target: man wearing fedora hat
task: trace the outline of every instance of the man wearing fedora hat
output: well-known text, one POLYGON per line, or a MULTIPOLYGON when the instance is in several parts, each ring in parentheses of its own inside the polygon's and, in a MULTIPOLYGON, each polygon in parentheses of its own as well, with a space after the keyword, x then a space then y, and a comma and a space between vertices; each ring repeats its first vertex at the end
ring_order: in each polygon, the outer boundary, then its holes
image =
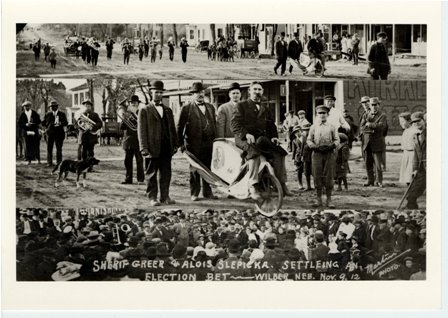
POLYGON ((385 45, 387 38, 387 34, 384 32, 379 32, 377 35, 377 40, 370 48, 367 59, 369 64, 368 68, 368 72, 371 76, 373 80, 387 80, 388 76, 391 72, 390 62, 389 61, 387 49, 385 45))
POLYGON ((40 150, 39 142, 40 144, 39 126, 41 123, 40 117, 36 111, 30 108, 32 105, 30 101, 26 101, 21 105, 24 109, 19 118, 18 123, 19 127, 25 132, 25 156, 29 166, 32 160, 38 160, 38 163, 40 163, 40 150))
POLYGON ((417 111, 419 112, 414 112, 411 116, 411 121, 416 133, 413 140, 414 146, 413 171, 413 181, 409 189, 407 197, 407 202, 406 209, 418 209, 417 199, 425 192, 426 188, 426 122, 424 118, 424 113, 417 111))
POLYGON ((147 187, 146 194, 150 200, 151 206, 157 206, 161 204, 175 204, 175 201, 170 198, 169 189, 172 174, 171 163, 172 156, 176 153, 178 144, 173 114, 170 108, 163 105, 162 101, 164 89, 164 82, 155 80, 151 84, 152 102, 148 105, 140 110, 138 117, 138 138, 142 155, 147 159, 146 171, 147 177, 147 187), (160 189, 160 202, 158 199, 158 189, 160 189))
MULTIPOLYGON (((188 150, 202 162, 206 167, 210 168, 212 159, 213 141, 216 136, 216 119, 214 106, 204 102, 204 88, 201 82, 194 82, 190 91, 193 94, 192 101, 182 107, 177 128, 178 140, 182 150, 188 150)), ((192 201, 197 201, 201 188, 201 179, 202 181, 202 191, 204 198, 216 198, 213 194, 210 185, 202 178, 198 172, 190 170, 190 189, 192 201)))
POLYGON ((52 100, 50 103, 51 110, 45 116, 44 120, 41 124, 46 128, 47 140, 47 160, 48 166, 53 166, 52 156, 53 148, 54 144, 56 144, 56 163, 62 162, 62 152, 63 142, 65 138, 65 134, 64 127, 68 125, 67 119, 65 113, 59 110, 59 106, 56 100, 52 100))
MULTIPOLYGON (((125 158, 124 162, 126 171, 126 175, 125 179, 122 184, 133 184, 133 158, 135 157, 137 173, 137 180, 138 184, 143 183, 144 181, 144 177, 143 158, 139 146, 138 134, 137 131, 131 129, 126 123, 122 121, 120 128, 124 132, 122 144, 123 149, 125 152, 125 158)), ((134 113, 138 114, 140 101, 137 95, 131 96, 130 105, 126 107, 133 109, 127 109, 124 111, 130 111, 134 113)))
POLYGON ((316 207, 322 207, 322 196, 323 186, 326 189, 327 207, 332 208, 336 207, 332 204, 331 197, 334 183, 336 159, 335 153, 334 151, 339 144, 339 136, 335 127, 327 121, 329 110, 328 106, 322 105, 316 107, 316 111, 318 116, 315 123, 311 126, 307 141, 309 148, 313 151, 312 156, 312 167, 314 183, 317 193, 317 202, 313 205, 316 207))
POLYGON ((257 188, 259 181, 259 175, 260 155, 269 156, 276 175, 282 185, 284 194, 291 195, 286 186, 286 178, 285 157, 287 153, 279 144, 277 127, 276 126, 269 108, 261 103, 263 92, 263 88, 260 82, 255 81, 250 84, 249 91, 249 99, 241 102, 237 104, 231 119, 232 130, 235 135, 235 140, 236 146, 243 150, 248 161, 248 166, 249 182, 248 186, 251 197, 256 200, 260 199, 260 195, 257 188))
POLYGON ((385 131, 387 128, 387 121, 386 114, 379 110, 380 104, 378 97, 372 97, 369 102, 370 106, 369 112, 364 115, 361 122, 362 132, 362 150, 364 154, 368 180, 364 186, 373 186, 375 182, 377 186, 382 187, 383 177, 382 162, 383 164, 383 154, 386 150, 385 137, 385 131))
MULTIPOLYGON (((78 136, 78 144, 82 145, 81 156, 82 160, 85 160, 90 157, 94 157, 94 147, 98 142, 98 136, 97 132, 103 127, 103 123, 99 115, 94 111, 93 103, 89 98, 82 103, 86 108, 83 114, 95 123, 85 131, 80 129, 78 136)), ((92 171, 92 167, 90 167, 88 171, 92 171)))
POLYGON ((239 83, 231 83, 228 93, 230 101, 222 105, 218 108, 217 115, 217 138, 233 138, 234 135, 231 129, 231 119, 233 111, 236 105, 241 99, 241 89, 239 83))

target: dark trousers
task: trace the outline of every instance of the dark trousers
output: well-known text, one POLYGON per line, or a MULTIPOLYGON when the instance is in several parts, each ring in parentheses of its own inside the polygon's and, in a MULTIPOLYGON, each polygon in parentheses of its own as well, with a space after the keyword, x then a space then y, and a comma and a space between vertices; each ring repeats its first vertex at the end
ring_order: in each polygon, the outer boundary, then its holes
POLYGON ((170 49, 169 54, 169 58, 172 62, 174 58, 174 49, 172 52, 170 49))
POLYGON ((94 157, 94 148, 95 144, 94 143, 84 142, 82 145, 82 160, 85 160, 90 157, 94 157))
POLYGON ((333 189, 335 172, 336 158, 334 152, 332 151, 325 153, 314 151, 312 154, 312 168, 314 183, 316 190, 321 191, 324 186, 328 192, 333 189))
POLYGON ((353 59, 354 63, 352 64, 357 65, 358 65, 359 57, 359 52, 355 51, 353 51, 353 59))
POLYGON ((92 65, 95 66, 97 65, 98 60, 98 56, 99 55, 96 54, 92 55, 92 65))
POLYGON ((160 201, 166 201, 169 197, 169 189, 171 178, 172 173, 171 164, 171 157, 167 156, 162 157, 156 158, 150 158, 146 160, 147 168, 146 167, 147 181, 147 188, 146 195, 149 197, 147 198, 157 200, 158 190, 160 187, 160 201), (159 175, 159 184, 158 181, 157 175, 159 175))
POLYGON ((414 182, 408 192, 407 199, 407 203, 406 208, 409 209, 418 209, 417 200, 424 193, 426 189, 426 171, 424 168, 420 168, 417 173, 415 177, 414 182))
POLYGON ((56 66, 56 60, 52 60, 50 61, 51 65, 51 68, 54 68, 55 70, 56 66))
POLYGON ((25 135, 25 158, 29 161, 36 160, 36 159, 40 161, 40 138, 38 135, 32 136, 27 135, 26 137, 25 135))
POLYGON ((112 57, 112 49, 108 49, 107 52, 107 59, 111 59, 112 57))
POLYGON ((373 80, 387 80, 388 78, 388 74, 387 72, 381 73, 376 73, 375 71, 375 73, 371 75, 373 80))
POLYGON ((375 181, 378 183, 382 183, 383 181, 382 160, 383 162, 383 152, 373 152, 368 144, 364 152, 365 163, 367 174, 369 184, 373 185, 375 181))
POLYGON ((143 182, 144 180, 143 158, 143 157, 138 149, 128 149, 126 150, 125 151, 125 160, 124 162, 126 170, 126 176, 125 181, 127 182, 131 182, 132 184, 133 176, 133 158, 135 157, 136 161, 137 177, 137 181, 139 182, 143 182))
POLYGON ((182 52, 182 60, 185 64, 187 60, 187 52, 182 52))
MULTIPOLYGON (((199 196, 201 189, 201 182, 202 184, 202 193, 205 198, 213 195, 211 188, 207 181, 202 178, 198 172, 194 171, 190 168, 190 190, 191 196, 199 196)), ((213 142, 212 141, 208 142, 204 142, 203 146, 198 153, 193 153, 207 168, 211 168, 212 155, 213 147, 213 142)))
POLYGON ((54 134, 50 134, 48 135, 47 146, 47 160, 48 164, 52 164, 53 148, 55 144, 56 146, 56 162, 58 163, 62 161, 62 149, 65 136, 55 136, 54 134))
POLYGON ((130 54, 124 54, 124 64, 129 64, 130 54))
POLYGON ((281 65, 281 74, 284 74, 286 70, 286 66, 287 58, 281 58, 283 59, 278 58, 277 61, 278 61, 275 67, 274 68, 275 72, 281 65))

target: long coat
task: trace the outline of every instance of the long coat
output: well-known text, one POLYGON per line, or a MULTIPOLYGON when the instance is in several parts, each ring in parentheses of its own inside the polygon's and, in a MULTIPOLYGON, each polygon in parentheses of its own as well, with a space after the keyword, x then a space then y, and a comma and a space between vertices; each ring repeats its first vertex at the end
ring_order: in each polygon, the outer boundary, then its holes
POLYGON ((220 138, 232 138, 235 136, 234 135, 231 128, 231 120, 234 109, 236 105, 232 102, 230 101, 218 107, 217 116, 217 137, 220 138))
MULTIPOLYGON (((177 130, 179 145, 185 145, 187 149, 193 153, 199 153, 202 147, 203 140, 202 135, 203 129, 200 114, 200 110, 198 106, 194 103, 189 103, 182 107, 179 119, 177 130)), ((214 106, 205 102, 206 110, 206 115, 208 120, 215 135, 213 139, 216 137, 216 118, 214 106)))
POLYGON ((270 139, 274 138, 278 138, 278 132, 272 115, 269 109, 266 105, 260 104, 260 109, 257 113, 256 103, 249 99, 241 102, 236 105, 231 121, 232 130, 235 135, 235 142, 238 147, 248 152, 248 160, 259 154, 247 143, 246 136, 248 133, 254 136, 255 140, 261 136, 265 136, 270 139), (252 149, 253 153, 250 152, 252 149))
POLYGON ((123 132, 123 136, 122 145, 123 150, 139 150, 138 133, 138 132, 131 129, 128 125, 123 122, 122 122, 120 126, 120 128, 123 132))
POLYGON ((414 135, 414 150, 413 169, 414 171, 418 170, 421 161, 423 167, 426 171, 426 128, 423 132, 414 135), (420 140, 418 139, 419 137, 420 135, 420 140))
POLYGON ((369 69, 375 69, 375 73, 380 74, 384 74, 389 72, 391 68, 386 47, 381 43, 377 43, 372 44, 368 55, 368 59, 369 69))
POLYGON ((150 158, 158 158, 160 155, 162 146, 165 147, 170 147, 171 154, 174 154, 174 150, 176 149, 178 144, 176 136, 176 132, 172 110, 168 107, 162 105, 165 118, 161 118, 154 105, 149 105, 139 110, 138 116, 138 139, 140 147, 140 150, 147 149, 150 158), (167 120, 169 139, 170 143, 166 145, 162 145, 162 120, 166 120, 167 120))
POLYGON ((41 124, 41 120, 40 117, 36 111, 32 110, 31 111, 31 119, 30 123, 33 123, 27 127, 26 124, 28 123, 28 119, 25 113, 26 112, 22 112, 19 118, 18 124, 20 128, 22 128, 25 132, 25 137, 27 131, 33 131, 35 134, 35 136, 38 136, 39 125, 41 124))
POLYGON ((385 140, 385 132, 387 128, 387 121, 386 114, 380 111, 379 111, 374 115, 370 114, 365 114, 362 118, 361 125, 362 129, 363 149, 364 150, 370 145, 372 152, 380 152, 385 151, 386 147, 385 140), (364 126, 368 123, 372 125, 368 128, 364 126))
POLYGON ((287 58, 288 54, 288 44, 284 40, 282 41, 280 40, 276 42, 276 51, 277 59, 281 60, 285 60, 287 58))
POLYGON ((79 130, 78 141, 79 144, 86 143, 90 144, 94 144, 98 143, 98 138, 97 131, 101 129, 103 125, 103 123, 100 117, 97 113, 93 112, 89 113, 89 114, 85 112, 86 113, 82 113, 85 115, 95 123, 90 131, 84 132, 83 130, 79 130))

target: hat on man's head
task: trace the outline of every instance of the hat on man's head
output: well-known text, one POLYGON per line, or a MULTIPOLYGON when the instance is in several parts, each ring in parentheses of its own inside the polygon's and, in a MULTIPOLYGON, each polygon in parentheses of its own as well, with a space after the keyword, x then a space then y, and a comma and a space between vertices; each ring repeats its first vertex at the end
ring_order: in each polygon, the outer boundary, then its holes
POLYGON ((361 97, 360 103, 370 102, 368 101, 370 101, 370 97, 368 96, 365 96, 361 97))
POLYGON ((300 110, 296 113, 299 115, 301 114, 305 115, 306 114, 305 110, 300 110))
POLYGON ((191 90, 190 88, 190 93, 196 93, 204 90, 205 88, 203 86, 202 82, 194 82, 192 85, 191 90))
POLYGON ((27 100, 22 103, 22 107, 29 106, 31 106, 33 104, 29 101, 27 100))
POLYGON ((379 98, 377 97, 371 97, 370 100, 370 104, 379 104, 380 102, 379 98))
POLYGON ((377 34, 377 38, 383 37, 381 38, 387 38, 387 33, 385 32, 380 32, 378 33, 377 34))
POLYGON ((281 32, 281 36, 285 36, 285 32, 281 32))
POLYGON ((337 99, 332 95, 326 95, 324 98, 324 100, 331 100, 335 101, 337 99))
POLYGON ((155 80, 151 82, 151 84, 150 89, 154 90, 158 90, 165 91, 164 87, 164 83, 162 81, 158 80, 155 80))
POLYGON ((88 104, 93 105, 93 103, 90 99, 86 99, 86 100, 81 103, 84 104, 88 104))
POLYGON ((131 98, 130 102, 133 103, 131 102, 136 102, 141 103, 141 101, 140 101, 138 96, 136 95, 132 95, 131 98))
POLYGON ((295 37, 299 36, 298 35, 298 32, 294 32, 293 35, 295 37))
POLYGON ((309 123, 304 123, 306 124, 302 124, 301 127, 302 131, 309 131, 311 127, 311 124, 309 123))
POLYGON ((52 100, 50 103, 50 107, 57 106, 55 107, 59 106, 57 102, 58 101, 52 100))
POLYGON ((316 107, 316 112, 323 111, 324 111, 328 113, 329 113, 330 110, 329 107, 328 107, 324 105, 320 105, 316 107))
POLYGON ((411 121, 412 123, 415 122, 422 120, 424 120, 424 116, 423 112, 419 111, 412 113, 411 117, 411 121))
POLYGON ((240 90, 241 92, 241 88, 239 83, 235 82, 233 83, 231 83, 229 88, 228 91, 229 92, 233 90, 240 90))
POLYGON ((294 133, 302 130, 301 126, 299 125, 295 125, 292 129, 292 133, 294 133))

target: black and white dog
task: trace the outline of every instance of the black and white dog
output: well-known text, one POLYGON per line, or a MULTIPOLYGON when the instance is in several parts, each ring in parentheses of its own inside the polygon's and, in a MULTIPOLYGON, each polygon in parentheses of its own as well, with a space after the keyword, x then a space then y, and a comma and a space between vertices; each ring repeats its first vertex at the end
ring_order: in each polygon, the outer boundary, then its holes
POLYGON ((100 160, 93 157, 91 157, 84 160, 77 161, 73 160, 64 160, 56 165, 56 166, 52 172, 53 175, 59 167, 58 177, 55 183, 55 187, 58 187, 61 180, 65 180, 67 177, 69 172, 76 173, 77 178, 76 179, 76 184, 78 189, 80 187, 79 180, 81 173, 83 176, 83 187, 87 187, 86 186, 85 178, 86 179, 87 170, 95 165, 99 164, 100 160), (64 178, 61 177, 64 175, 64 178))

